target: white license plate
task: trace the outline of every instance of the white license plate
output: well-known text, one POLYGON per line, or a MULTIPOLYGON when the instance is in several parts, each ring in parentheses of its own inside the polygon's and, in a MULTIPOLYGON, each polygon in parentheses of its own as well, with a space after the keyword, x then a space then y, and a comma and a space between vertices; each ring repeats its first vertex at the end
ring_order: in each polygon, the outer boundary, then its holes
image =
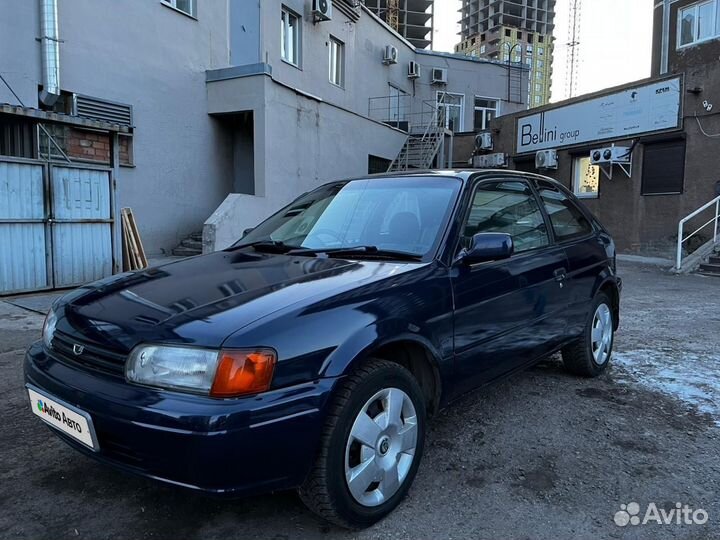
POLYGON ((91 418, 88 413, 40 393, 28 386, 28 390, 32 412, 48 424, 77 440, 94 450, 99 450, 91 418))

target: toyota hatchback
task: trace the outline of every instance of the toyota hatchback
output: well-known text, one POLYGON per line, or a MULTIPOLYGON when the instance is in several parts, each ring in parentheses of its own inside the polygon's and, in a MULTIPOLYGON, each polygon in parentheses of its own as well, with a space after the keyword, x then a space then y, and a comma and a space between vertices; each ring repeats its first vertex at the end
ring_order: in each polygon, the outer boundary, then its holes
POLYGON ((561 350, 566 369, 581 376, 596 376, 608 367, 619 318, 620 278, 616 275, 614 242, 602 225, 560 184, 542 176, 501 171, 442 171, 356 179, 330 183, 302 196, 223 251, 113 277, 79 288, 56 301, 46 320, 41 341, 29 348, 24 365, 32 412, 72 447, 107 464, 157 480, 211 494, 244 495, 293 488, 312 511, 339 525, 354 528, 369 526, 392 511, 409 491, 422 457, 428 417, 462 394, 509 375, 561 350))

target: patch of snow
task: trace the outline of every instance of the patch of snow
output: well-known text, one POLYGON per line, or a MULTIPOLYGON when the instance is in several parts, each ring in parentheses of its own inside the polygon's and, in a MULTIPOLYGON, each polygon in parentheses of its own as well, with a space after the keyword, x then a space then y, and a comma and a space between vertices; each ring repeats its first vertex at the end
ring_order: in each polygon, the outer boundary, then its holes
POLYGON ((639 349, 627 351, 621 351, 613 353, 613 364, 626 372, 637 383, 648 388, 669 395, 695 407, 701 412, 709 414, 714 418, 716 425, 720 426, 720 356, 667 350, 639 349))

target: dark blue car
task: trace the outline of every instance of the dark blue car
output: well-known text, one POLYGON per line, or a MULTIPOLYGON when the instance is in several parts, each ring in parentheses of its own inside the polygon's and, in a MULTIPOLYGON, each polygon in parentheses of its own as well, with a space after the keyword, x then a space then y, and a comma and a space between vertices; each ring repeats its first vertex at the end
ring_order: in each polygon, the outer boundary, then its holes
POLYGON ((296 487, 310 509, 338 525, 355 528, 371 525, 396 507, 410 488, 422 457, 427 418, 460 395, 529 366, 558 350, 571 373, 595 377, 607 368, 619 319, 620 279, 616 276, 614 242, 600 223, 562 185, 542 176, 500 171, 442 171, 332 182, 304 195, 222 251, 100 281, 73 291, 55 303, 46 320, 42 341, 29 348, 24 372, 33 411, 72 447, 103 462, 157 480, 213 494, 244 495, 296 487))

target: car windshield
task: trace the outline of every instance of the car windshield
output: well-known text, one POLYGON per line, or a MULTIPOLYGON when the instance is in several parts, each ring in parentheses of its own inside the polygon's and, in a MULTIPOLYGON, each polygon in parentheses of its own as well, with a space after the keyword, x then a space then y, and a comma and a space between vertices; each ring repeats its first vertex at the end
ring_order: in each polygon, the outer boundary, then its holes
POLYGON ((400 177, 356 180, 324 186, 301 197, 254 229, 236 243, 236 247, 267 242, 286 249, 325 251, 363 249, 374 252, 397 252, 422 257, 434 252, 461 188, 461 181, 451 177, 400 177))

